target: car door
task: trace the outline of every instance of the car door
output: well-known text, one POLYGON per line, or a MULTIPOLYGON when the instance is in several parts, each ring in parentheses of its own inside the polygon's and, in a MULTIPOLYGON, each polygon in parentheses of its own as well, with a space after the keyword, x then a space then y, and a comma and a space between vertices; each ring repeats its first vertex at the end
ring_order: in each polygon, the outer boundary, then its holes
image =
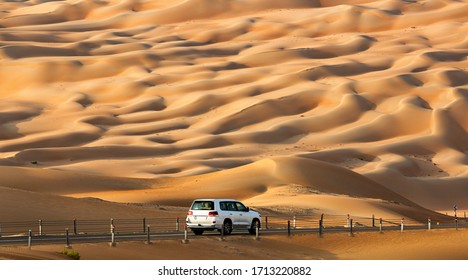
POLYGON ((236 201, 224 201, 220 203, 220 207, 222 204, 222 208, 226 210, 222 211, 225 212, 226 218, 227 218, 231 219, 233 226, 234 227, 235 227, 239 226, 240 220, 239 222, 239 217, 235 202, 236 201))
POLYGON ((245 227, 250 226, 250 217, 248 212, 248 208, 240 202, 236 201, 238 202, 235 202, 237 213, 238 221, 238 225, 241 226, 245 227))
POLYGON ((212 225, 212 220, 210 216, 209 218, 209 212, 213 211, 214 209, 214 202, 212 201, 196 200, 198 201, 194 201, 190 210, 192 212, 192 216, 190 218, 190 222, 194 224, 205 225, 212 225))

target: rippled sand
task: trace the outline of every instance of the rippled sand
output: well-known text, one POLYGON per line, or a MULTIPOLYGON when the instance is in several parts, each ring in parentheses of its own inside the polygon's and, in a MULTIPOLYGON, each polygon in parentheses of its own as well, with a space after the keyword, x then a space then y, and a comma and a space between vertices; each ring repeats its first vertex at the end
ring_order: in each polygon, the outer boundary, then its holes
MULTIPOLYGON (((11 209, 18 205, 34 205, 32 212, 46 214, 68 203, 76 210, 83 201, 80 197, 94 197, 111 201, 186 206, 196 197, 232 197, 245 200, 249 205, 291 211, 295 209, 366 215, 425 217, 435 214, 425 209, 448 211, 456 204, 468 210, 468 61, 468 2, 445 0, 418 1, 402 0, 359 1, 201 0, 167 1, 124 0, 14 1, 0 0, 0 178, 1 208, 11 209)), ((20 219, 32 214, 14 211, 20 219)), ((100 212, 100 203, 96 203, 90 208, 100 212)), ((0 218, 11 219, 11 215, 0 214, 0 218)))

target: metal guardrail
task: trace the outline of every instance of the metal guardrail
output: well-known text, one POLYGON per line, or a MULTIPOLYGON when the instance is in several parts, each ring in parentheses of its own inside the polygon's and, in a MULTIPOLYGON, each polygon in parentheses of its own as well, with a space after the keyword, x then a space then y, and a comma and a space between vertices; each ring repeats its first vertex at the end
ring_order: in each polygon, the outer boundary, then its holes
POLYGON ((185 223, 185 221, 180 222, 180 218, 142 218, 140 219, 111 219, 89 220, 41 220, 33 221, 11 222, 0 222, 0 237, 19 235, 27 235, 29 230, 35 235, 48 235, 63 234, 68 227, 70 233, 74 235, 85 234, 100 234, 109 233, 113 227, 115 233, 145 233, 149 224, 153 229, 162 232, 180 231, 185 223))
MULTIPOLYGON (((178 238, 184 236, 184 241, 188 238, 184 219, 176 218, 151 218, 129 219, 61 220, 51 220, 0 222, 0 245, 21 244, 28 242, 29 247, 33 239, 35 244, 40 243, 60 243, 66 241, 68 246, 70 242, 97 242, 110 241, 112 236, 112 245, 116 237, 120 240, 146 239, 149 244, 151 237, 162 239, 178 238)), ((466 218, 454 218, 454 223, 444 223, 428 219, 427 223, 418 222, 413 220, 395 219, 386 219, 371 217, 355 217, 348 215, 327 215, 315 216, 314 215, 270 215, 262 216, 261 227, 261 233, 286 233, 290 235, 297 232, 317 232, 322 235, 327 232, 348 231, 352 234, 357 231, 372 231, 418 229, 427 229, 468 228, 468 222, 466 218)))

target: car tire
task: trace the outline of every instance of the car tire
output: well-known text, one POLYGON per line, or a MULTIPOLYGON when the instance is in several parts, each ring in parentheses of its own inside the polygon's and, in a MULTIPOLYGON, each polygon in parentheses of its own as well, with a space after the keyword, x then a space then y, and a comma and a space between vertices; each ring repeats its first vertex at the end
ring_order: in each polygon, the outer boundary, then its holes
POLYGON ((205 230, 199 229, 192 229, 193 233, 196 235, 202 235, 204 231, 205 230))
POLYGON ((254 219, 252 222, 251 226, 248 231, 249 231, 250 234, 256 234, 256 228, 260 226, 260 223, 258 219, 254 219))
POLYGON ((224 221, 223 225, 224 235, 228 235, 231 234, 232 230, 232 224, 231 220, 228 220, 228 219, 224 221))

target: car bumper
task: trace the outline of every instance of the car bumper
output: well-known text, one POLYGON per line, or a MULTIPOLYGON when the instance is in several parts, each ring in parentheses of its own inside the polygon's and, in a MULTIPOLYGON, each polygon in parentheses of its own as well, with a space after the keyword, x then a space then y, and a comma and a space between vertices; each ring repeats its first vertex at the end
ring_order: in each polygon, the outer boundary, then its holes
POLYGON ((213 230, 217 228, 217 225, 215 224, 203 224, 191 223, 187 223, 187 228, 194 229, 207 229, 205 230, 211 229, 213 230))
POLYGON ((218 223, 217 219, 212 219, 214 218, 208 219, 202 219, 197 221, 197 220, 191 218, 187 218, 186 220, 186 224, 188 228, 201 229, 213 229, 220 228, 222 224, 218 224, 218 223))

